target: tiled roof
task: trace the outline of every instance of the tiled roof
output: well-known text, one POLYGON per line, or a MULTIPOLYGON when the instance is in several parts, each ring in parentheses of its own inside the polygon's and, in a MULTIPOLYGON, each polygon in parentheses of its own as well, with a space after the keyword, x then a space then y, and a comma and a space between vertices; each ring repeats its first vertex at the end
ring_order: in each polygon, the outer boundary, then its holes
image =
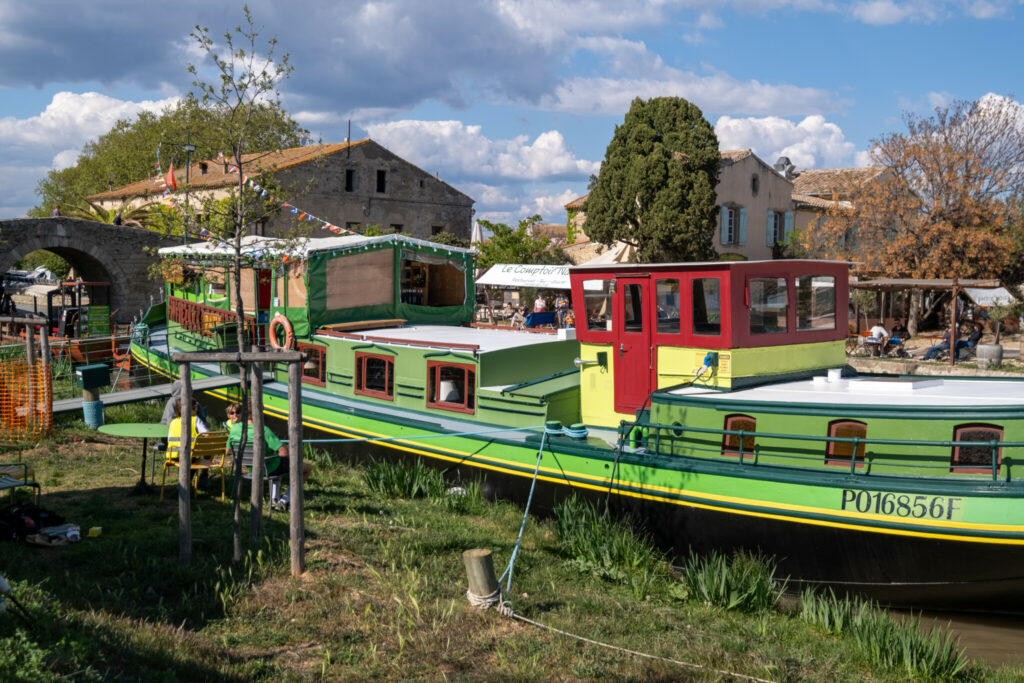
POLYGON ((751 149, 747 148, 748 149, 732 150, 722 150, 720 152, 722 159, 734 163, 742 160, 754 154, 751 149))
POLYGON ((564 224, 536 224, 531 227, 532 235, 537 236, 542 235, 551 239, 566 241, 567 237, 567 226, 564 224))
POLYGON ((865 183, 874 179, 886 171, 883 166, 858 168, 803 170, 793 181, 795 194, 809 195, 821 197, 846 196, 852 193, 865 183))
POLYGON ((852 206, 848 201, 842 201, 828 200, 810 195, 801 194, 794 192, 792 195, 792 199, 799 209, 800 206, 825 209, 836 208, 847 208, 852 206))
MULTIPOLYGON (((312 161, 317 158, 333 154, 351 147, 359 146, 369 140, 361 140, 350 143, 338 143, 289 148, 269 153, 263 152, 242 155, 243 167, 247 175, 253 175, 264 170, 281 170, 312 161)), ((222 160, 205 160, 192 163, 189 168, 189 185, 192 190, 207 190, 237 184, 238 178, 237 173, 228 173, 222 160), (202 174, 201 164, 206 164, 207 172, 202 174)), ((167 171, 161 176, 138 181, 104 192, 93 195, 87 199, 98 201, 132 198, 145 195, 158 196, 163 192, 162 179, 166 177, 167 171)), ((184 187, 185 167, 174 169, 179 191, 184 187)))
POLYGON ((577 198, 564 205, 567 210, 583 210, 585 202, 589 196, 589 193, 577 198))

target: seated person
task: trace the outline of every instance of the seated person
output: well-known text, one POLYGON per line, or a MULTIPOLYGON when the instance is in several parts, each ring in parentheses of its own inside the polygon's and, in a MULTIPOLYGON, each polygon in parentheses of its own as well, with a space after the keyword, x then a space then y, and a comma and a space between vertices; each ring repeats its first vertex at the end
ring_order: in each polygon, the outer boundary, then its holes
MULTIPOLYGON (((160 423, 163 424, 170 424, 171 420, 179 414, 175 412, 180 406, 180 399, 182 387, 181 380, 175 380, 171 386, 171 394, 166 403, 164 409, 160 423)), ((193 415, 197 415, 205 423, 207 420, 206 412, 202 405, 197 403, 194 398, 193 403, 193 415)))
POLYGON ((972 330, 966 340, 957 340, 954 349, 954 360, 958 362, 960 349, 965 348, 972 348, 977 345, 983 335, 983 329, 981 323, 975 322, 972 326, 972 330))
POLYGON ((881 355, 886 341, 888 337, 888 333, 882 324, 882 321, 878 321, 878 323, 871 328, 868 337, 864 340, 872 355, 877 356, 881 355))
POLYGON ((897 320, 891 329, 889 338, 884 348, 884 352, 888 354, 895 350, 900 357, 908 357, 904 348, 906 343, 910 339, 910 334, 904 320, 897 320))
POLYGON ((511 325, 519 329, 523 328, 525 324, 525 308, 521 306, 515 310, 515 313, 511 317, 511 325))
MULTIPOLYGON (((173 403, 172 411, 174 416, 170 421, 168 428, 167 458, 178 458, 180 454, 180 445, 183 435, 183 426, 181 420, 181 403, 180 399, 173 403)), ((192 405, 191 430, 190 443, 194 444, 198 434, 208 432, 209 428, 205 421, 198 413, 198 403, 193 398, 192 405)))
MULTIPOLYGON (((288 447, 264 424, 265 468, 268 476, 279 476, 289 478, 288 447)), ((241 409, 240 404, 230 404, 227 409, 227 416, 230 423, 229 442, 229 447, 237 447, 242 438, 241 409)), ((274 508, 280 510, 286 510, 290 502, 290 490, 282 495, 278 500, 271 502, 274 508)), ((246 442, 251 444, 253 439, 253 427, 251 413, 247 420, 246 442)), ((304 484, 307 480, 312 468, 311 464, 303 461, 302 480, 304 484)))
POLYGON ((907 341, 910 337, 909 331, 906 325, 905 319, 900 319, 894 324, 890 332, 890 337, 899 339, 903 342, 907 341))
POLYGON ((950 346, 950 331, 947 329, 944 333, 942 339, 939 344, 934 345, 927 350, 922 358, 924 360, 933 360, 943 351, 949 350, 950 346))

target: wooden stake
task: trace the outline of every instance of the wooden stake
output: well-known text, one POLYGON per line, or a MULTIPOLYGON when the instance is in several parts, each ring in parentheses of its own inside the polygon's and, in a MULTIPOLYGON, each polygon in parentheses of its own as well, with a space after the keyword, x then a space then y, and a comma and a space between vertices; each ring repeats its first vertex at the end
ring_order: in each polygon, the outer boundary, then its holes
POLYGON ((499 588, 498 581, 495 575, 492 554, 489 549, 471 549, 463 552, 463 558, 466 569, 470 593, 479 598, 483 598, 495 595, 499 588))
POLYGON ((179 525, 179 561, 182 566, 187 566, 191 563, 192 544, 190 512, 191 475, 190 468, 191 450, 192 388, 190 374, 190 362, 184 362, 179 365, 179 369, 182 386, 180 401, 180 414, 181 434, 179 452, 178 493, 179 525))
POLYGON ((252 447, 253 451, 253 460, 250 503, 250 540, 259 539, 262 533, 262 490, 265 456, 264 417, 262 409, 262 375, 263 371, 262 364, 254 361, 251 366, 250 414, 252 419, 253 431, 252 447))
POLYGON ((289 414, 288 418, 290 499, 290 556, 291 574, 296 577, 304 572, 304 484, 302 479, 303 465, 301 386, 302 360, 289 362, 288 380, 289 414))

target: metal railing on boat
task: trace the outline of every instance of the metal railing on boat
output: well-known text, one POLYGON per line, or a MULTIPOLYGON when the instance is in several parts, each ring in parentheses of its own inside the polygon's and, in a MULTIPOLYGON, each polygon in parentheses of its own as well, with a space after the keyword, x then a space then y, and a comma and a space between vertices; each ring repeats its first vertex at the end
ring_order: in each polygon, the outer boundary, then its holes
MULTIPOLYGON (((717 455, 719 461, 726 457, 746 465, 784 467, 806 471, 825 472, 836 471, 820 465, 848 465, 849 474, 870 476, 873 469, 888 467, 909 470, 932 470, 932 474, 922 475, 930 479, 978 481, 978 477, 968 476, 986 470, 994 481, 998 481, 1002 463, 1011 464, 1010 458, 1001 457, 1001 449, 1024 449, 1024 441, 972 441, 905 439, 882 439, 773 433, 769 432, 707 428, 674 424, 635 422, 622 420, 619 427, 619 444, 643 444, 643 452, 673 457, 694 457, 707 460, 709 455, 717 455), (990 450, 990 465, 983 467, 977 464, 961 465, 959 470, 949 460, 942 466, 938 461, 926 464, 881 459, 878 453, 866 450, 870 446, 919 447, 950 450, 959 447, 977 448, 984 447, 990 450), (756 443, 758 439, 798 442, 821 443, 826 445, 824 458, 820 451, 805 455, 777 448, 767 449, 756 443), (830 456, 828 444, 848 444, 852 447, 849 457, 830 456), (686 439, 687 432, 700 435, 717 436, 717 446, 712 440, 686 439), (726 436, 737 436, 737 446, 726 448, 723 443, 726 436), (755 445, 751 450, 744 447, 745 439, 754 439, 755 445), (688 453, 676 446, 684 443, 689 445, 688 453), (766 456, 782 462, 764 463, 766 456), (941 475, 934 471, 947 467, 949 471, 941 475), (858 458, 862 446, 865 450, 858 458)), ((895 476, 922 478, 916 475, 887 472, 878 476, 895 476)), ((1007 482, 1012 480, 1009 465, 1005 469, 1007 482)), ((633 450, 639 451, 642 447, 636 446, 633 450)))

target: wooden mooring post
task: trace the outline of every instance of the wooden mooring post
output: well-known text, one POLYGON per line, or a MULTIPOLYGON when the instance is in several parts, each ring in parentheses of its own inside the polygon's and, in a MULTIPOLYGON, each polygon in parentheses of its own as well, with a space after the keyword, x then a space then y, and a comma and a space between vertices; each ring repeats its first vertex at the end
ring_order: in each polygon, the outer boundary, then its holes
MULTIPOLYGON (((261 517, 262 499, 262 471, 257 466, 263 457, 262 362, 287 363, 289 367, 288 378, 289 414, 288 418, 290 509, 289 529, 291 574, 296 576, 304 571, 304 496, 302 476, 302 458, 301 365, 306 359, 306 355, 297 351, 278 351, 228 352, 180 352, 172 354, 172 361, 179 363, 182 383, 182 424, 188 426, 191 421, 191 393, 190 363, 195 362, 234 363, 244 367, 251 365, 251 404, 254 430, 254 473, 252 485, 254 503, 251 512, 261 517)), ((183 429, 179 474, 179 560, 183 566, 191 561, 191 534, 189 498, 191 473, 186 473, 190 459, 190 429, 183 429)))
POLYGON ((480 606, 488 606, 497 601, 499 594, 499 585, 494 570, 492 552, 488 549, 470 549, 463 552, 463 558, 467 574, 469 595, 474 603, 480 606))

